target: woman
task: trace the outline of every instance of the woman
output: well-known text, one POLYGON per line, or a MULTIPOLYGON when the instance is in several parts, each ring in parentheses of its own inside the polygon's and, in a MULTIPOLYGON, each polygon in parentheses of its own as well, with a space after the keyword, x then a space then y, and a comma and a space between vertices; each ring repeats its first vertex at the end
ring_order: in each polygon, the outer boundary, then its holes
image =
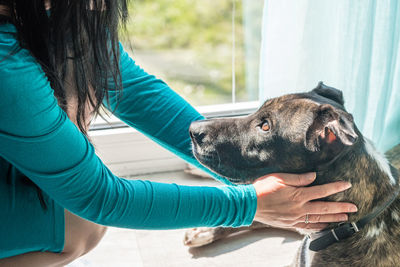
POLYGON ((349 203, 309 202, 316 199, 345 190, 351 185, 343 182, 306 188, 300 187, 311 183, 316 178, 314 173, 301 175, 277 174, 262 178, 252 185, 216 187, 193 187, 121 179, 113 175, 100 161, 86 135, 91 118, 103 105, 127 124, 138 129, 160 144, 192 164, 202 167, 192 156, 188 128, 192 121, 204 118, 163 82, 148 74, 135 64, 118 42, 117 27, 127 19, 126 1, 99 0, 86 1, 0 0, 0 176, 0 266, 58 266, 66 264, 92 249, 102 237, 106 228, 102 225, 131 228, 166 229, 199 226, 234 226, 249 225, 254 220, 281 227, 298 227, 318 230, 324 227, 326 222, 347 220, 346 212, 355 212, 355 206, 349 203))

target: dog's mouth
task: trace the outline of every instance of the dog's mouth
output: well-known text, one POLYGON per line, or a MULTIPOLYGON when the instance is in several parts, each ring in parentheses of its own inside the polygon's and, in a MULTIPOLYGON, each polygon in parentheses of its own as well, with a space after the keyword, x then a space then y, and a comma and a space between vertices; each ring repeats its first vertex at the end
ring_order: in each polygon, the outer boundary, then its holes
POLYGON ((213 150, 212 152, 208 152, 204 153, 204 151, 196 145, 193 145, 193 153, 195 157, 201 164, 217 174, 227 179, 232 183, 237 184, 248 184, 252 183, 257 179, 265 175, 276 172, 276 170, 272 168, 268 168, 259 166, 249 166, 249 164, 244 164, 242 168, 241 166, 244 162, 244 159, 240 158, 235 158, 233 154, 228 154, 228 156, 221 156, 217 150, 213 150))
POLYGON ((238 171, 228 167, 225 163, 221 161, 221 158, 218 152, 212 153, 204 153, 200 152, 201 148, 200 149, 197 145, 193 145, 193 153, 195 157, 201 164, 209 169, 215 173, 225 178, 231 182, 235 184, 247 184, 251 183, 251 179, 246 179, 240 178, 238 171))

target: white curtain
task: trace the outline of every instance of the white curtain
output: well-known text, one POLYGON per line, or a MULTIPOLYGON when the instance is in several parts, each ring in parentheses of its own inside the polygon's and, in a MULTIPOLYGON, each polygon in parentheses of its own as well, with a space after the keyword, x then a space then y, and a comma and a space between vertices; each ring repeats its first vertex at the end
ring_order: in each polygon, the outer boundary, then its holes
POLYGON ((260 87, 259 96, 262 101, 287 93, 307 91, 315 87, 319 81, 343 91, 347 110, 354 115, 357 125, 364 135, 373 140, 382 152, 400 142, 400 1, 375 0, 266 0, 264 6, 260 68, 260 87))

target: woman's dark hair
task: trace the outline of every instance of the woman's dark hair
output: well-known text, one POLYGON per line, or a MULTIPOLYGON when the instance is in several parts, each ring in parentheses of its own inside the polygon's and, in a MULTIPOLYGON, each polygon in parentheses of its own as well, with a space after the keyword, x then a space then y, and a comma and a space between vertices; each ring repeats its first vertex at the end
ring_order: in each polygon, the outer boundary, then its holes
MULTIPOLYGON (((65 83, 67 75, 73 78, 73 94, 77 96, 78 102, 76 120, 80 130, 87 136, 85 121, 87 102, 93 107, 94 113, 98 113, 104 99, 108 101, 109 81, 113 83, 113 89, 120 93, 122 89, 121 77, 119 67, 119 44, 118 29, 126 24, 127 16, 127 0, 48 0, 51 9, 47 12, 44 0, 0 0, 0 4, 9 8, 9 21, 14 24, 17 29, 17 34, 21 47, 28 50, 41 66, 46 75, 62 109, 67 112, 67 95, 65 83)), ((40 201, 43 202, 43 198, 39 189, 40 201)))

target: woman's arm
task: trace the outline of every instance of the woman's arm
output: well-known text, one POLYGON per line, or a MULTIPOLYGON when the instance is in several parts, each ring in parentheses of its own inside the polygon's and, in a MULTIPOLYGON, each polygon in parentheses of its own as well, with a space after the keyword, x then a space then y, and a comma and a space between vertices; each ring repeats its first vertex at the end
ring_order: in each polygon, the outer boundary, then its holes
MULTIPOLYGON (((60 108, 47 79, 41 68, 27 50, 22 49, 12 55, 8 55, 18 42, 9 33, 0 33, 0 74, 0 156, 10 162, 61 205, 75 214, 100 224, 132 228, 155 228, 160 229, 199 226, 212 226, 219 225, 232 226, 249 225, 253 220, 257 204, 254 186, 226 187, 192 187, 122 179, 114 176, 96 155, 91 144, 60 108)), ((162 111, 165 107, 157 106, 146 95, 135 94, 138 100, 147 102, 151 109, 162 111)), ((162 135, 172 138, 182 130, 175 127, 174 132, 163 132, 156 123, 153 131, 159 131, 155 136, 162 135)), ((178 115, 190 106, 177 108, 174 112, 178 115)), ((183 155, 187 144, 177 144, 183 155)), ((141 119, 138 114, 137 120, 152 119, 144 115, 141 119)), ((127 90, 125 97, 129 97, 127 90)), ((137 82, 132 76, 133 82, 137 82)), ((130 103, 134 109, 134 103, 130 103)))

